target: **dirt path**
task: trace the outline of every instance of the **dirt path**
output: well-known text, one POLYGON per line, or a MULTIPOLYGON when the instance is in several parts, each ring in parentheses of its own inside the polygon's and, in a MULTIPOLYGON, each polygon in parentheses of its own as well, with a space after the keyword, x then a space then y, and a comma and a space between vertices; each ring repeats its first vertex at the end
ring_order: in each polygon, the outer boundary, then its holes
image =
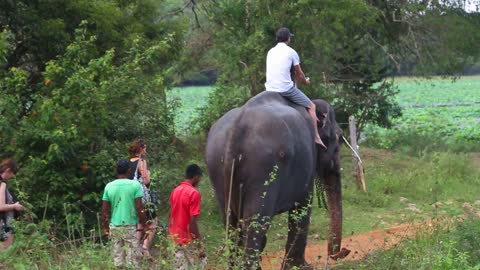
MULTIPOLYGON (((402 241, 413 237, 417 228, 422 225, 405 224, 405 225, 398 226, 383 230, 378 230, 343 238, 342 242, 342 246, 352 251, 344 260, 350 261, 363 259, 372 251, 381 249, 384 250, 392 248, 402 241)), ((315 266, 315 269, 322 269, 325 267, 327 255, 327 243, 313 244, 310 242, 306 250, 306 260, 310 263, 315 266)), ((283 251, 263 256, 262 265, 262 269, 280 269, 283 256, 283 251)), ((330 265, 334 265, 335 261, 329 260, 330 265)))

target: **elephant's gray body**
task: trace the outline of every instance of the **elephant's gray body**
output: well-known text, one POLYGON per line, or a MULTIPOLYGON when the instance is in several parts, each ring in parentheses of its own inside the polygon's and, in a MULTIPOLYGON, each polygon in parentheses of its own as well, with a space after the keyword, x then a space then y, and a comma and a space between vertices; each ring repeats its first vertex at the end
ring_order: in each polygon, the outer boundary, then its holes
MULTIPOLYGON (((232 226, 242 228, 241 245, 245 247, 248 255, 263 250, 266 242, 265 234, 269 222, 274 215, 284 212, 302 208, 306 209, 304 216, 289 218, 289 234, 287 242, 287 261, 295 265, 303 265, 310 211, 309 203, 313 194, 313 180, 317 172, 323 177, 323 171, 336 170, 331 164, 338 163, 338 139, 329 143, 330 132, 320 132, 329 149, 317 149, 314 140, 314 131, 308 114, 305 109, 286 100, 277 93, 271 92, 264 92, 249 100, 244 106, 231 110, 213 125, 209 133, 206 152, 206 161, 210 178, 222 213, 225 215, 228 202, 230 207, 229 221, 232 226), (264 230, 250 229, 251 221, 261 225, 264 230), (324 157, 322 153, 328 154, 329 150, 333 153, 333 157, 324 157), (318 160, 325 160, 325 166, 318 166, 318 160)), ((328 122, 333 115, 333 126, 334 134, 337 127, 332 110, 332 116, 328 115, 324 121, 328 122)), ((340 180, 338 170, 336 174, 338 184, 340 180)), ((331 109, 326 102, 326 111, 331 109)), ((323 107, 318 107, 317 112, 321 111, 323 107)), ((328 196, 330 202, 332 196, 328 196)))

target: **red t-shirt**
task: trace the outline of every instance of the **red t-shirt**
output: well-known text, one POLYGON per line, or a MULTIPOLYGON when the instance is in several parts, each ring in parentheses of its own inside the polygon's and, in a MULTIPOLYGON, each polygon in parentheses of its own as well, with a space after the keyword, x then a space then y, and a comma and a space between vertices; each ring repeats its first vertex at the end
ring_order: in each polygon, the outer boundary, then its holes
POLYGON ((193 238, 189 226, 191 217, 194 216, 200 215, 200 207, 201 197, 200 192, 196 189, 188 181, 184 181, 173 190, 170 196, 170 200, 171 210, 168 229, 169 236, 178 244, 182 245, 189 244, 193 238))

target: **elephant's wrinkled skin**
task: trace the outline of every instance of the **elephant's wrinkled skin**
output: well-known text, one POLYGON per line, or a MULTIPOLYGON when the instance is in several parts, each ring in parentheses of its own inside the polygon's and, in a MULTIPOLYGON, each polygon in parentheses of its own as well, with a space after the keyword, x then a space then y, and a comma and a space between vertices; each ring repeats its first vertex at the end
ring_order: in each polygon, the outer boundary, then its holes
POLYGON ((241 228, 240 247, 245 248, 245 256, 246 268, 257 268, 258 254, 264 249, 266 242, 265 233, 273 216, 289 210, 289 230, 284 261, 286 268, 293 266, 301 266, 308 267, 304 258, 310 215, 310 202, 313 195, 314 178, 317 173, 324 182, 327 194, 330 217, 329 255, 339 252, 341 241, 342 219, 341 190, 338 155, 340 130, 335 120, 334 112, 327 102, 315 99, 319 121, 321 137, 328 149, 319 148, 315 145, 313 126, 306 110, 286 100, 277 93, 271 92, 263 92, 248 101, 244 106, 229 111, 213 125, 209 133, 206 152, 206 161, 210 178, 222 213, 225 218, 229 194, 231 178, 231 190, 229 224, 241 228), (235 162, 232 176, 232 161, 235 162), (250 226, 252 222, 261 226, 250 226))

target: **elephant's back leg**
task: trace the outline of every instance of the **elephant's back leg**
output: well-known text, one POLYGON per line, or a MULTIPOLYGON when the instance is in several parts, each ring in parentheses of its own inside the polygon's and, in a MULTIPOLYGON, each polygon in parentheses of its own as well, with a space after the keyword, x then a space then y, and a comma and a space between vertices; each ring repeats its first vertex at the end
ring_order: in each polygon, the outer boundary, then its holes
POLYGON ((295 208, 289 211, 288 226, 288 235, 287 242, 285 248, 285 256, 284 260, 282 264, 282 269, 292 269, 292 267, 300 267, 300 269, 314 269, 306 263, 305 256, 305 250, 307 243, 308 232, 309 222, 310 224, 311 207, 308 201, 304 200, 306 201, 299 205, 295 208))
POLYGON ((272 191, 270 191, 266 188, 264 189, 256 187, 255 190, 244 190, 242 217, 239 221, 239 225, 242 233, 241 243, 244 248, 245 255, 243 261, 246 269, 260 269, 260 255, 263 251, 267 242, 266 234, 271 224, 272 219, 275 213, 275 203, 277 194, 272 191))

